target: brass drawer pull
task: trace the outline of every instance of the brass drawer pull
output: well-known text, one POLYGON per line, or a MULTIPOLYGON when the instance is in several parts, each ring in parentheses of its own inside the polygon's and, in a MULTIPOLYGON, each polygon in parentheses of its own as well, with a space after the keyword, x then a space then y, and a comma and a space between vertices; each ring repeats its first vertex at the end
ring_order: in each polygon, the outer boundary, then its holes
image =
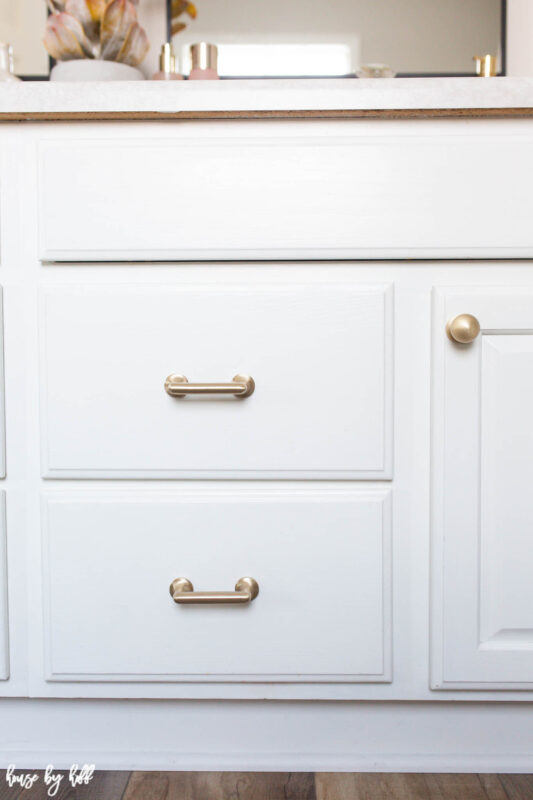
POLYGON ((480 332, 480 324, 475 316, 468 314, 461 314, 449 320, 446 325, 446 332, 449 339, 454 342, 461 344, 469 344, 474 341, 480 332))
POLYGON ((171 397, 184 397, 187 395, 233 395, 239 398, 244 398, 250 396, 254 391, 255 387, 255 383, 252 377, 244 375, 236 375, 230 383, 189 383, 186 377, 180 374, 170 374, 165 381, 165 390, 171 397))
POLYGON ((245 604, 249 603, 256 598, 259 592, 259 587, 257 582, 252 577, 243 577, 237 581, 234 592, 195 592, 193 585, 187 578, 178 578, 173 581, 170 586, 170 593, 175 603, 182 604, 245 604))

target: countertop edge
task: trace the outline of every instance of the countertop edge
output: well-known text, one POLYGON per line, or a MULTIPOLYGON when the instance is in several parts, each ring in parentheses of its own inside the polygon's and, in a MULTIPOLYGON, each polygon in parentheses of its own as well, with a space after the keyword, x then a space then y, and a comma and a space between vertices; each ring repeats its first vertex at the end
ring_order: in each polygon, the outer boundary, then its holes
POLYGON ((350 118, 399 119, 461 117, 528 117, 533 115, 533 78, 433 78, 366 80, 347 79, 281 79, 218 81, 163 81, 67 83, 55 82, 19 82, 0 85, 0 121, 119 120, 289 119, 323 118, 328 119, 350 118))
POLYGON ((170 111, 106 111, 100 110, 88 111, 0 111, 0 122, 98 121, 218 120, 257 119, 386 119, 394 120, 409 119, 456 118, 533 118, 533 107, 508 108, 496 107, 494 108, 472 108, 368 109, 307 109, 283 110, 279 109, 267 110, 200 110, 170 111))

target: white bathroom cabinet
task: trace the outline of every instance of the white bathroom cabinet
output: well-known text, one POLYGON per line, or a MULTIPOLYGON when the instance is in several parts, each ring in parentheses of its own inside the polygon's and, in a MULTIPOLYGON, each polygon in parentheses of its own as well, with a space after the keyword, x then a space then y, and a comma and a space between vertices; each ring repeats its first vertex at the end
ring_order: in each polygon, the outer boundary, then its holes
POLYGON ((270 119, 34 121, 0 127, 0 284, 3 290, 6 436, 0 536, 0 697, 8 723, 0 737, 0 760, 60 763, 74 754, 110 766, 161 766, 158 734, 141 744, 127 714, 142 708, 147 730, 169 731, 167 766, 214 768, 405 768, 525 769, 533 743, 520 719, 533 699, 533 264, 533 120, 509 116, 504 119, 270 119), (241 593, 238 603, 187 605, 170 585, 181 577, 183 591, 241 593), (214 750, 206 732, 230 717, 235 729, 249 729, 249 739, 214 750), (474 317, 471 342, 460 344, 447 336, 447 323, 464 314, 474 317), (256 579, 260 593, 252 598, 234 587, 243 576, 256 579), (73 717, 86 720, 70 744, 62 732, 73 717), (333 732, 336 718, 353 739, 342 748, 333 732), (523 731, 522 745, 497 739, 504 730, 523 731), (186 743, 170 734, 182 719, 191 733, 186 743), (356 734, 347 719, 369 717, 356 734), (364 752, 363 729, 375 750, 364 752))

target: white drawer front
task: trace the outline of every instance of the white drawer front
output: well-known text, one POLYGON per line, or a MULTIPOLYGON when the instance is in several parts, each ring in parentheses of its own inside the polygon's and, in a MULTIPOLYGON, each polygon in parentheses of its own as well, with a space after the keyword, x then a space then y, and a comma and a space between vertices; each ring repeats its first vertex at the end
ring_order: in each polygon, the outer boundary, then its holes
POLYGON ((391 680, 390 649, 390 494, 386 491, 353 491, 345 492, 235 493, 181 497, 149 493, 84 497, 48 496, 44 503, 44 553, 45 629, 48 681, 110 681, 381 682, 391 680), (259 583, 259 595, 248 605, 175 605, 169 593, 169 584, 178 577, 188 578, 197 590, 233 590, 236 580, 251 575, 259 583))
POLYGON ((0 492, 0 680, 7 680, 9 677, 9 646, 8 623, 8 597, 7 574, 7 553, 6 530, 5 507, 5 491, 0 492))
POLYGON ((48 477, 242 477, 391 478, 392 469, 392 288, 347 282, 342 284, 263 285, 180 287, 175 285, 47 287, 42 298, 42 414, 43 474, 48 477), (257 385, 251 397, 169 397, 163 386, 170 373, 182 373, 191 382, 229 381, 238 374, 250 374, 257 385))
POLYGON ((5 396, 4 373, 4 334, 3 311, 3 291, 0 286, 0 478, 5 478, 6 474, 5 428, 5 396))
POLYGON ((174 128, 172 138, 144 139, 125 135, 90 141, 75 137, 44 142, 40 150, 40 257, 47 261, 270 259, 488 257, 533 255, 533 237, 529 212, 530 178, 533 162, 532 138, 520 128, 516 135, 490 131, 475 124, 455 122, 452 136, 446 123, 380 123, 342 122, 324 125, 277 123, 227 125, 206 131, 197 125, 174 128), (495 185, 505 201, 504 215, 498 203, 484 203, 483 213, 473 213, 479 198, 492 197, 495 185))

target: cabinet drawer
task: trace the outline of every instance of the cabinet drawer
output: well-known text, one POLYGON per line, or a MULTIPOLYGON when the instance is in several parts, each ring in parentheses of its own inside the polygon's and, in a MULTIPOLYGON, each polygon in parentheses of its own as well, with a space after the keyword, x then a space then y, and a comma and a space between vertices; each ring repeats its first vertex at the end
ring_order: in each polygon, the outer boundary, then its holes
POLYGON ((8 609, 7 558, 6 522, 5 499, 5 492, 0 492, 0 681, 9 679, 9 652, 8 609))
POLYGON ((49 681, 187 681, 380 682, 390 680, 390 515, 388 491, 199 494, 179 497, 154 493, 46 497, 44 503, 45 633, 49 681), (191 580, 195 590, 232 590, 238 578, 251 575, 259 583, 259 595, 246 605, 177 605, 169 595, 169 584, 180 576, 191 580))
POLYGON ((392 470, 392 288, 346 282, 341 284, 259 285, 180 287, 175 285, 46 287, 42 300, 42 432, 43 474, 48 477, 175 477, 390 478, 392 470), (216 396, 171 397, 165 390, 166 377, 179 372, 193 382, 231 381, 238 374, 252 375, 256 389, 250 397, 216 396))
POLYGON ((360 120, 324 123, 245 123, 203 126, 182 124, 173 128, 172 136, 143 138, 120 129, 120 137, 92 140, 64 137, 40 145, 40 257, 52 261, 188 260, 372 258, 452 258, 532 256, 533 242, 529 212, 530 176, 533 165, 532 138, 517 121, 515 132, 502 135, 500 128, 487 129, 477 122, 423 123, 373 123, 360 120), (495 185, 506 203, 504 216, 497 203, 486 204, 482 214, 472 214, 472 187, 476 187, 476 197, 492 197, 495 185))

